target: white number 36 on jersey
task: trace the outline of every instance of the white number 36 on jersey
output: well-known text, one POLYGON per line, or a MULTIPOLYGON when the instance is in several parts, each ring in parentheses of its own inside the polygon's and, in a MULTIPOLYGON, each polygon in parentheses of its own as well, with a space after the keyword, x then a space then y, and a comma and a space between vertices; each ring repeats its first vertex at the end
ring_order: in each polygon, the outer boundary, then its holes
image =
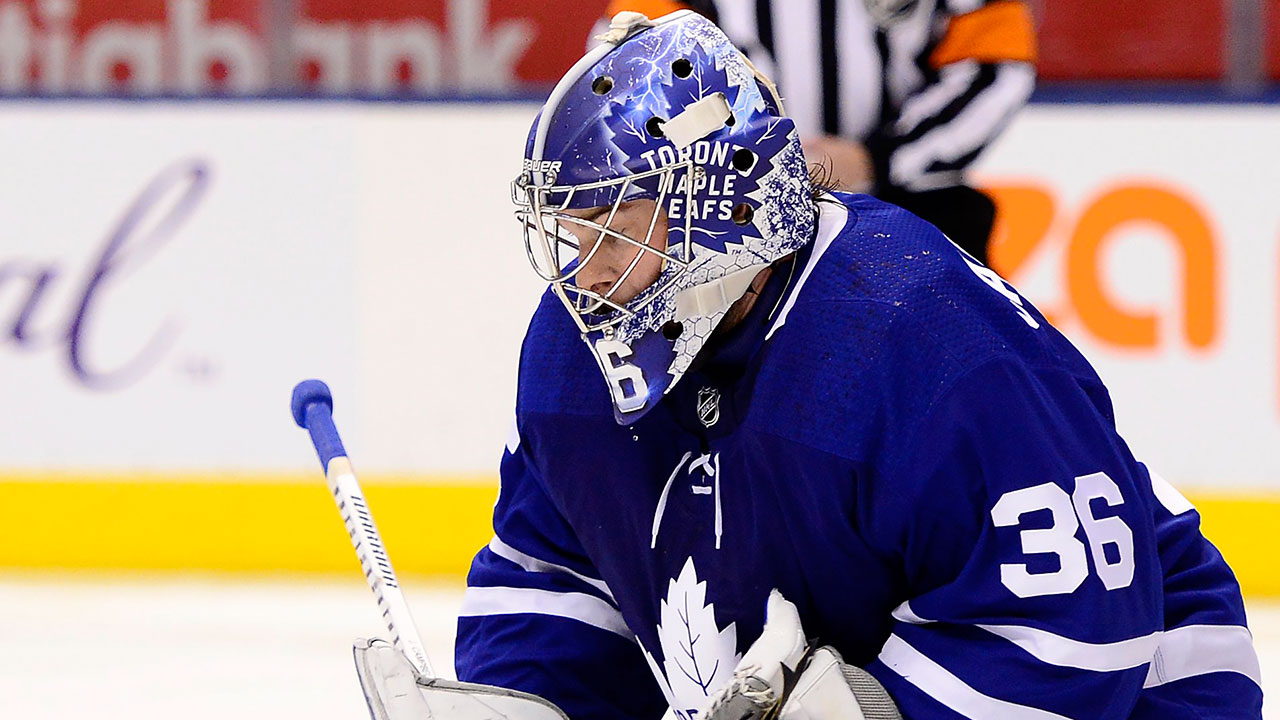
POLYGON ((993 507, 991 513, 995 527, 1019 526, 1024 514, 1049 510, 1053 522, 1048 528, 1025 529, 1020 532, 1022 552, 1027 555, 1048 553, 1058 556, 1059 568, 1055 571, 1032 573, 1024 563, 1005 563, 1000 566, 1001 582, 1015 594, 1022 598, 1075 592, 1087 578, 1089 571, 1085 545, 1075 535, 1082 526, 1097 574, 1108 591, 1128 587, 1132 582, 1135 568, 1133 533, 1120 517, 1096 518, 1090 502, 1101 498, 1112 508, 1125 503, 1117 484, 1104 473, 1099 472, 1075 478, 1075 491, 1070 495, 1053 482, 1004 493, 993 507), (1107 545, 1115 546, 1114 561, 1108 560, 1107 545))

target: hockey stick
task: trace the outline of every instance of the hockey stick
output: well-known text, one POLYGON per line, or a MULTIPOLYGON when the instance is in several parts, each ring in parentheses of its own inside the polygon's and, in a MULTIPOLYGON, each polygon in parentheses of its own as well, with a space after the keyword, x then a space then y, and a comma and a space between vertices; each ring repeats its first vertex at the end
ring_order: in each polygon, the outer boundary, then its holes
POLYGON ((307 380, 294 387, 291 406, 296 423, 308 430, 364 572, 376 598, 393 641, 390 646, 381 640, 358 640, 353 648, 357 672, 373 720, 568 720, 564 713, 545 699, 515 690, 442 679, 435 676, 393 569, 332 418, 333 401, 329 388, 320 380, 307 380))
POLYGON ((384 546, 332 418, 333 401, 331 393, 326 384, 318 380, 305 380, 293 389, 291 405, 295 421, 308 431, 326 474, 328 485, 341 514, 367 580, 381 610, 394 647, 402 653, 421 677, 430 679, 435 676, 384 546))

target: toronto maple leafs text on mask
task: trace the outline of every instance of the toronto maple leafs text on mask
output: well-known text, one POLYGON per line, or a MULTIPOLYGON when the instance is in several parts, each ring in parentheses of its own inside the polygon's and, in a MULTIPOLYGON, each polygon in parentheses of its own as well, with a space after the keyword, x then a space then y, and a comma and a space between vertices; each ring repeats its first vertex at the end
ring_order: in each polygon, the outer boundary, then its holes
POLYGON ((668 204, 668 213, 671 220, 683 219, 683 199, 688 183, 692 182, 694 200, 689 207, 690 216, 695 220, 710 219, 725 221, 731 220, 734 202, 730 199, 735 193, 735 181, 739 172, 733 168, 733 156, 742 148, 736 144, 720 141, 700 140, 678 151, 667 145, 643 153, 639 156, 653 169, 691 160, 701 171, 692 175, 668 176, 665 182, 665 189, 672 197, 668 204))

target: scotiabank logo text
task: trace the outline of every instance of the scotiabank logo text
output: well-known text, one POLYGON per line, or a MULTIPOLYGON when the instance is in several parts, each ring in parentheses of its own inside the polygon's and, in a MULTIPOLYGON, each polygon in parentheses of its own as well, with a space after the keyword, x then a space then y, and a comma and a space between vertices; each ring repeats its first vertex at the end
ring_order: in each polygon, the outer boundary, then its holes
POLYGON ((355 16, 338 20, 316 20, 302 16, 269 20, 268 2, 213 3, 208 0, 172 0, 124 5, 84 0, 0 0, 0 93, 241 94, 306 91, 341 94, 513 90, 520 85, 518 66, 539 34, 536 22, 526 17, 491 19, 489 0, 434 0, 420 5, 441 14, 436 21, 424 16, 389 19, 377 16, 378 8, 353 4, 355 16))

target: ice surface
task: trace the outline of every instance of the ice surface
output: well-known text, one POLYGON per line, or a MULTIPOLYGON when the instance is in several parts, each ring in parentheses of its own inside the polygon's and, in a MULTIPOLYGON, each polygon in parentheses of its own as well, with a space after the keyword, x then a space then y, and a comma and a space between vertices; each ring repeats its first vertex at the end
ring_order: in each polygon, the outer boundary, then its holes
MULTIPOLYGON (((209 578, 46 578, 0 578, 0 715, 33 719, 91 718, 95 720, 241 720, 303 718, 310 720, 366 720, 368 716, 353 666, 350 642, 357 636, 385 635, 374 600, 358 572, 347 582, 250 581, 231 583, 209 578)), ((408 579, 409 600, 437 672, 452 677, 453 626, 461 598, 460 587, 434 587, 408 579)))

